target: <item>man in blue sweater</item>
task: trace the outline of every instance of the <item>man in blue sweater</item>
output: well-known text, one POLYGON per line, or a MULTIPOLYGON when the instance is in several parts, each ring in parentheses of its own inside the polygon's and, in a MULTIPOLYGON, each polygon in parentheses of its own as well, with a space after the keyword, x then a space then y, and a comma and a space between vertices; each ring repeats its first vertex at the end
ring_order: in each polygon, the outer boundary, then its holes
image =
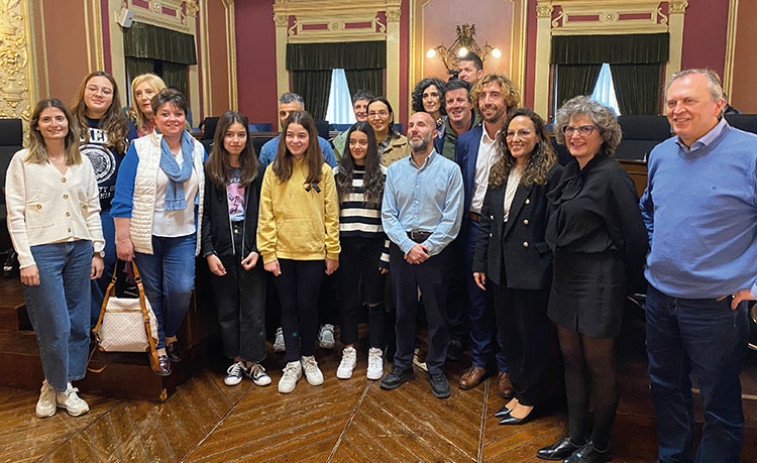
POLYGON ((658 145, 649 156, 648 185, 640 204, 649 235, 650 247, 645 275, 649 283, 647 298, 647 348, 657 420, 659 462, 738 462, 744 429, 739 376, 746 354, 748 329, 747 302, 757 296, 757 136, 732 128, 722 117, 724 103, 719 77, 713 71, 693 69, 675 73, 666 91, 667 117, 677 136, 658 145), (696 454, 692 456, 694 425, 690 375, 696 376, 705 409, 705 422, 702 439, 696 454))

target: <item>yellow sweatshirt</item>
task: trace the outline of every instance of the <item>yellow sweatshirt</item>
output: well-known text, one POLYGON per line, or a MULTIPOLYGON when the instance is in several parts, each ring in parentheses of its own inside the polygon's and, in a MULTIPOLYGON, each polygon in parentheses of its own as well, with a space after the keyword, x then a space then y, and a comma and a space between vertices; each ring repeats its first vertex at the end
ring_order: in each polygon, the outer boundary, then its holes
POLYGON ((321 180, 317 185, 320 192, 313 188, 307 191, 305 168, 304 161, 294 160, 292 176, 287 182, 281 183, 270 165, 266 170, 261 191, 257 232, 257 248, 265 264, 281 258, 296 260, 322 260, 326 258, 337 260, 340 252, 339 231, 339 210, 336 189, 332 171, 327 163, 323 163, 321 180))

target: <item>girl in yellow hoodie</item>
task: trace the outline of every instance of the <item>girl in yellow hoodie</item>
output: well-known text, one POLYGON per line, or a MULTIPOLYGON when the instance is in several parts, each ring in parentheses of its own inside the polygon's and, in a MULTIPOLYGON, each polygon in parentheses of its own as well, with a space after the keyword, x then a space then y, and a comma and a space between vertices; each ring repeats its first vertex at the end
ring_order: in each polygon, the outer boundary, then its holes
POLYGON ((281 305, 281 318, 286 347, 287 364, 278 385, 279 393, 291 393, 303 373, 311 385, 323 384, 323 376, 314 357, 315 344, 318 327, 317 306, 318 294, 324 269, 328 276, 338 269, 339 261, 339 207, 333 175, 320 150, 315 123, 310 114, 304 111, 295 111, 285 120, 276 157, 265 173, 261 193, 257 234, 258 250, 263 259, 265 270, 273 273, 281 305))

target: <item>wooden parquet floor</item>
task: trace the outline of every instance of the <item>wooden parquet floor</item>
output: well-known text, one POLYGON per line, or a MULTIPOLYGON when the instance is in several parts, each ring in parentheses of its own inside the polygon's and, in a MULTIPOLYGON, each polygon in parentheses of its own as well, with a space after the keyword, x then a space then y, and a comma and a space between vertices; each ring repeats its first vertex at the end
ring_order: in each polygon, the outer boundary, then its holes
MULTIPOLYGON (((403 462, 537 462, 536 451, 560 438, 565 430, 565 412, 559 403, 541 408, 536 419, 518 427, 499 426, 492 414, 505 403, 498 395, 494 377, 468 392, 460 390, 456 384, 470 361, 467 355, 460 361, 447 363, 445 370, 452 386, 452 397, 441 401, 432 397, 426 373, 416 367, 416 378, 393 391, 381 391, 378 382, 365 379, 367 347, 358 347, 358 362, 352 380, 338 380, 335 376, 341 350, 318 350, 316 356, 326 379, 322 386, 312 387, 303 378, 291 395, 278 394, 276 386, 286 360, 270 351, 264 363, 274 383, 261 389, 247 379, 235 387, 224 386, 225 360, 191 378, 164 402, 110 399, 82 392, 92 411, 75 419, 60 410, 53 418, 39 419, 33 414, 38 392, 0 386, 0 462, 403 462)), ((648 462, 656 460, 656 443, 654 414, 643 355, 643 342, 635 340, 620 348, 620 378, 621 400, 613 432, 614 462, 648 462)), ((757 462, 757 400, 744 400, 747 425, 741 462, 757 462)), ((757 391, 757 359, 751 358, 742 380, 746 394, 757 391)), ((547 386, 559 391, 559 373, 547 386)), ((385 372, 392 365, 385 362, 385 372)))
MULTIPOLYGON (((0 461, 7 462, 238 462, 534 462, 536 450, 557 440, 564 432, 565 416, 562 410, 546 411, 533 421, 518 427, 499 426, 492 414, 504 404, 497 394, 495 381, 491 378, 474 390, 462 391, 455 386, 469 360, 451 363, 446 368, 452 387, 452 396, 444 401, 431 396, 426 373, 416 368, 416 379, 393 391, 382 391, 378 383, 365 379, 366 349, 360 348, 357 367, 352 380, 342 381, 334 377, 340 354, 336 351, 318 351, 317 356, 326 381, 319 387, 310 386, 303 377, 292 395, 279 394, 276 387, 285 360, 272 352, 264 363, 273 379, 271 387, 259 388, 246 379, 241 385, 229 388, 223 384, 225 364, 214 370, 206 369, 185 383, 165 402, 109 399, 81 392, 92 408, 89 414, 74 419, 61 410, 52 418, 41 420, 33 415, 38 392, 0 387, 0 461)), ((653 460, 655 450, 653 423, 642 415, 619 415, 614 432, 615 462, 640 462, 653 460)))

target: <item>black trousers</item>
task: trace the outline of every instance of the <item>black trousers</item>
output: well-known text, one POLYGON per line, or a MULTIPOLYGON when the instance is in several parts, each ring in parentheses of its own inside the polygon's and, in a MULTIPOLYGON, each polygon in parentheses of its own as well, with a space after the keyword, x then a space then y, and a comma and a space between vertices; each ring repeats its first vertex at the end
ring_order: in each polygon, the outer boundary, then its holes
POLYGON ((211 273, 211 280, 217 309, 224 354, 228 358, 232 359, 238 356, 247 361, 258 363, 265 358, 265 315, 266 281, 261 258, 255 267, 248 271, 242 267, 241 262, 245 256, 238 255, 218 256, 227 272, 222 278, 211 273))
POLYGON ((342 344, 349 345, 358 341, 358 315, 361 304, 364 300, 368 305, 370 347, 383 348, 384 340, 385 307, 383 303, 384 295, 384 277, 379 270, 380 257, 384 244, 384 238, 349 237, 341 239, 340 267, 337 273, 339 291, 342 300, 340 328, 340 337, 342 344), (361 288, 363 296, 361 301, 360 294, 361 288))
POLYGON ((323 260, 309 261, 303 261, 284 259, 279 259, 281 274, 274 280, 281 304, 281 321, 286 347, 286 358, 288 362, 300 361, 300 356, 314 356, 318 327, 317 301, 322 278, 325 273, 325 264, 323 260))
POLYGON ((395 295, 396 315, 395 331, 397 347, 395 357, 395 366, 407 368, 412 366, 415 343, 415 319, 417 308, 418 286, 422 293, 428 326, 427 331, 429 345, 426 363, 429 374, 442 374, 449 337, 446 313, 446 304, 447 290, 446 286, 447 256, 447 249, 420 264, 410 264, 404 260, 404 253, 393 243, 390 248, 390 273, 395 295))
POLYGON ((548 352, 548 334, 549 324, 546 316, 549 288, 537 290, 509 289, 506 284, 493 285, 497 328, 500 343, 508 360, 508 372, 516 392, 515 396, 522 405, 533 406, 539 400, 548 352))

